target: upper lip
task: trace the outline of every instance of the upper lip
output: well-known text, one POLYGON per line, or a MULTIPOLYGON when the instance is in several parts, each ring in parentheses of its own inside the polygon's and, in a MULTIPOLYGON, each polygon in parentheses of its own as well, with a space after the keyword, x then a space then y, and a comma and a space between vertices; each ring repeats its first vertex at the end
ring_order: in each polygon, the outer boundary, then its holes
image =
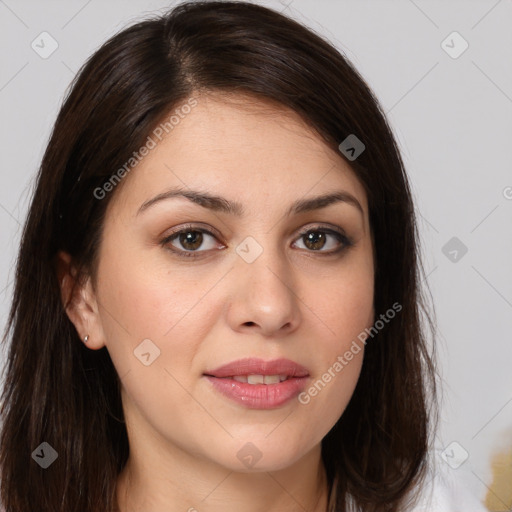
POLYGON ((304 377, 309 375, 308 370, 303 366, 288 359, 283 358, 267 361, 257 358, 244 358, 229 363, 215 369, 205 372, 205 375, 212 376, 219 378, 236 376, 259 375, 285 375, 289 377, 304 377))

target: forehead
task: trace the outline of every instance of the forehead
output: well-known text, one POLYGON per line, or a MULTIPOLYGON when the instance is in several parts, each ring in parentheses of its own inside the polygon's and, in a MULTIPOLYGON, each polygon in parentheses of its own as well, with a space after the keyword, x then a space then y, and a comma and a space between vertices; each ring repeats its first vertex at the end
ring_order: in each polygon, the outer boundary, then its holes
MULTIPOLYGON (((124 197, 122 203, 135 207, 135 203, 161 192, 163 187, 180 186, 186 188, 212 190, 226 197, 243 202, 258 198, 260 207, 265 203, 284 201, 287 196, 295 198, 341 188, 355 195, 366 210, 366 195, 363 187, 346 161, 332 150, 315 131, 306 124, 298 114, 277 104, 245 96, 205 95, 194 95, 198 105, 175 117, 172 129, 168 124, 160 140, 151 132, 154 146, 126 176, 116 196, 124 197)), ((170 114, 163 117, 162 126, 181 105, 177 105, 170 114)))

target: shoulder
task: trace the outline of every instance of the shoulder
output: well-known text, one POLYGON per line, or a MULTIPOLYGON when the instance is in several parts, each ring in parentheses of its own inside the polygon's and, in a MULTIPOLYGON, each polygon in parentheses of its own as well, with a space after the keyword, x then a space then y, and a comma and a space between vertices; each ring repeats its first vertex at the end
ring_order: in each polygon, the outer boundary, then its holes
POLYGON ((451 468, 440 458, 439 451, 435 451, 434 455, 429 462, 429 469, 427 474, 423 483, 423 487, 417 491, 417 498, 414 505, 410 508, 405 509, 403 512, 487 512, 487 509, 469 486, 470 476, 467 471, 461 468, 455 470, 451 468))

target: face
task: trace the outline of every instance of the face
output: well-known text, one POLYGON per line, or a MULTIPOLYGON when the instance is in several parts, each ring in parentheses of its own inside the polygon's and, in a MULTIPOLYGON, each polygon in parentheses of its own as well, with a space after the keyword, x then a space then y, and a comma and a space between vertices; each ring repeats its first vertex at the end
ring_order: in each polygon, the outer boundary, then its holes
POLYGON ((349 166, 295 115, 248 99, 228 102, 226 97, 196 96, 198 103, 126 176, 108 206, 100 252, 96 286, 87 285, 89 306, 72 317, 82 337, 89 333, 88 347, 96 349, 106 346, 122 382, 122 400, 130 437, 144 439, 149 452, 188 455, 237 471, 267 471, 285 468, 314 450, 340 417, 352 395, 360 373, 364 349, 353 350, 356 337, 373 322, 374 265, 366 193, 349 166), (325 194, 331 200, 311 201, 325 194))

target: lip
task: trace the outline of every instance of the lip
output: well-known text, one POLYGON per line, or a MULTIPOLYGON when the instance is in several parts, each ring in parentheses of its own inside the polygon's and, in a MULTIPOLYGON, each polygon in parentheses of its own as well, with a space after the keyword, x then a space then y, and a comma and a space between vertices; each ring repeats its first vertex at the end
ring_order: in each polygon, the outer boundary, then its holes
POLYGON ((221 378, 236 376, 256 374, 259 375, 287 375, 291 377, 305 377, 309 375, 309 371, 303 366, 288 359, 283 358, 267 361, 257 358, 247 358, 234 361, 210 371, 206 371, 205 375, 221 378))
POLYGON ((238 404, 253 409, 272 409, 284 405, 300 393, 304 388, 309 377, 309 372, 305 367, 287 359, 280 359, 268 361, 255 358, 247 358, 231 362, 218 368, 205 372, 204 377, 212 384, 214 389, 238 404), (288 375, 288 380, 273 384, 250 384, 237 381, 230 377, 253 375, 288 375))

